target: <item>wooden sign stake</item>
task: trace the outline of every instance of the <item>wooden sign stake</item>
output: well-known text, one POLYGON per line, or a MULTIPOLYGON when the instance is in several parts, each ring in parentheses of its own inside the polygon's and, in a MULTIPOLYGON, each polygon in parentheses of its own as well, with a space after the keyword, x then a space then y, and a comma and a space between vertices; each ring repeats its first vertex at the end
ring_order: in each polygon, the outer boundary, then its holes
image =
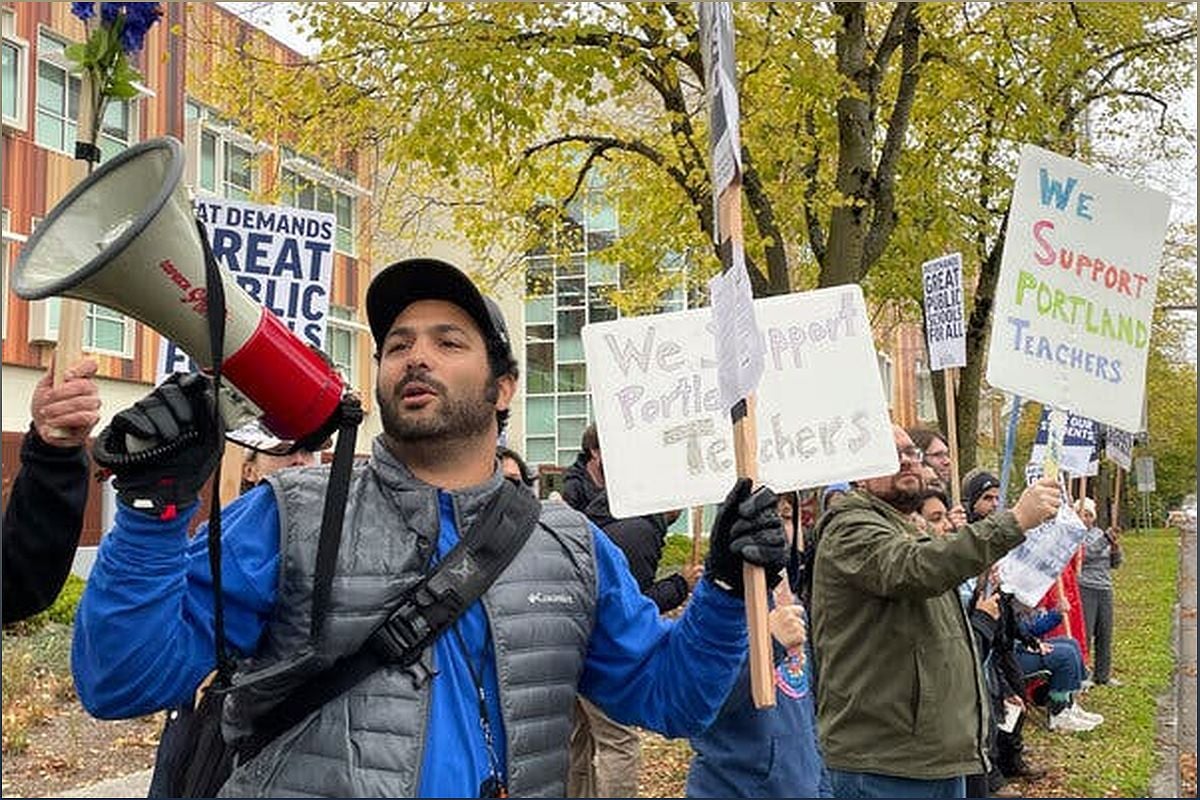
MULTIPOLYGON (((744 591, 749 639, 751 693, 756 708, 774 707, 775 703, 775 690, 768 616, 766 575, 761 567, 744 562, 743 569, 744 591)), ((739 478, 745 477, 757 482, 757 451, 754 395, 750 394, 732 411, 736 471, 739 478)), ((733 262, 732 255, 735 246, 740 247, 742 239, 741 194, 740 176, 736 178, 721 194, 718 205, 718 219, 723 267, 727 271, 733 262)))
POLYGON ((957 368, 950 367, 944 371, 945 404, 946 408, 948 444, 951 463, 950 467, 951 477, 951 505, 957 504, 961 499, 957 431, 954 384, 957 373, 957 368))

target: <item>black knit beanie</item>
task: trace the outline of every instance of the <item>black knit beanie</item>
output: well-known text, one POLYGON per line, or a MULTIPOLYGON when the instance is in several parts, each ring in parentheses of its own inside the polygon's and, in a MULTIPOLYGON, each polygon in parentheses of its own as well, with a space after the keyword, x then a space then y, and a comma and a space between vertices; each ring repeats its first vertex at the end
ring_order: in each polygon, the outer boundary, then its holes
POLYGON ((992 473, 981 471, 971 476, 963 487, 963 505, 969 522, 974 522, 982 517, 974 512, 975 503, 987 490, 999 487, 999 481, 992 473))

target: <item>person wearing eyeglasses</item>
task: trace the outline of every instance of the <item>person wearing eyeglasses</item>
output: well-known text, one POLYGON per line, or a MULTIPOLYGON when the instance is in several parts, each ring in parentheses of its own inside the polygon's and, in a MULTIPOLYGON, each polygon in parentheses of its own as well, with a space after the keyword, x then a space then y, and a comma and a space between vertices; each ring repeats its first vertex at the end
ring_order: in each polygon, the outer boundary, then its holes
POLYGON ((902 427, 892 426, 899 467, 894 474, 857 481, 857 487, 819 520, 811 608, 813 649, 816 655, 818 730, 835 797, 965 797, 965 775, 982 772, 985 764, 987 690, 977 667, 976 647, 955 587, 981 572, 1026 538, 1024 532, 1056 514, 1061 502, 1059 486, 1049 479, 1031 485, 1012 508, 940 537, 917 533, 907 516, 917 509, 924 490, 921 474, 923 454, 902 427))
POLYGON ((949 447, 943 434, 939 431, 927 428, 911 428, 907 430, 915 446, 923 452, 925 466, 932 469, 936 475, 939 486, 934 487, 946 490, 951 486, 951 471, 952 467, 949 447))

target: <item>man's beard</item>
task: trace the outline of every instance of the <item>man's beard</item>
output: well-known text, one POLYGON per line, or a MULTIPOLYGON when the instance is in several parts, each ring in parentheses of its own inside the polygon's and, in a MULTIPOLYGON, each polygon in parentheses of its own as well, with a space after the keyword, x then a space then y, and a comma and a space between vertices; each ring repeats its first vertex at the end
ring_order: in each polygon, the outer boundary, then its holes
POLYGON ((399 443, 464 440, 484 434, 488 431, 496 415, 495 403, 498 397, 498 383, 489 377, 481 398, 477 399, 452 395, 445 385, 425 375, 408 374, 395 386, 391 398, 385 398, 377 385, 376 396, 380 410, 382 427, 387 435, 399 443), (425 384, 435 391, 442 406, 440 413, 423 417, 405 416, 399 409, 405 386, 414 382, 425 384))
POLYGON ((919 511, 923 492, 923 483, 919 477, 908 472, 907 476, 916 478, 916 487, 912 489, 901 487, 896 479, 893 480, 889 493, 881 498, 902 514, 907 514, 919 511))

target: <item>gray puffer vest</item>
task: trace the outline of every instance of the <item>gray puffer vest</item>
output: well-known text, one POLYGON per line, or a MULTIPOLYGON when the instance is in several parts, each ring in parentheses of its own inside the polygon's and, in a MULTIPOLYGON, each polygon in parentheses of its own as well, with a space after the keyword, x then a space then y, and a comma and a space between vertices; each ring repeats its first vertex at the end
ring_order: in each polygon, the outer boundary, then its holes
MULTIPOLYGON (((230 741, 250 732, 252 720, 270 712, 292 689, 342 655, 356 651, 407 589, 420 578, 434 549, 439 527, 437 489, 418 480, 376 439, 371 460, 353 472, 328 615, 319 645, 309 641, 309 623, 316 554, 328 468, 292 470, 270 477, 281 517, 280 579, 276 607, 256 656, 241 664, 224 709, 223 730, 230 741)), ((512 796, 564 796, 573 704, 594 619, 596 592, 593 539, 584 517, 561 503, 544 503, 540 520, 527 544, 482 598, 494 646, 507 751, 507 782, 512 796)), ((422 657, 423 670, 381 669, 276 739, 248 762, 237 766, 220 793, 227 797, 411 797, 417 794, 425 745, 454 748, 458 742, 428 743, 426 733, 432 681, 424 677, 435 672, 432 647, 422 657)), ((458 532, 465 532, 503 480, 498 470, 485 484, 452 493, 458 532)))

